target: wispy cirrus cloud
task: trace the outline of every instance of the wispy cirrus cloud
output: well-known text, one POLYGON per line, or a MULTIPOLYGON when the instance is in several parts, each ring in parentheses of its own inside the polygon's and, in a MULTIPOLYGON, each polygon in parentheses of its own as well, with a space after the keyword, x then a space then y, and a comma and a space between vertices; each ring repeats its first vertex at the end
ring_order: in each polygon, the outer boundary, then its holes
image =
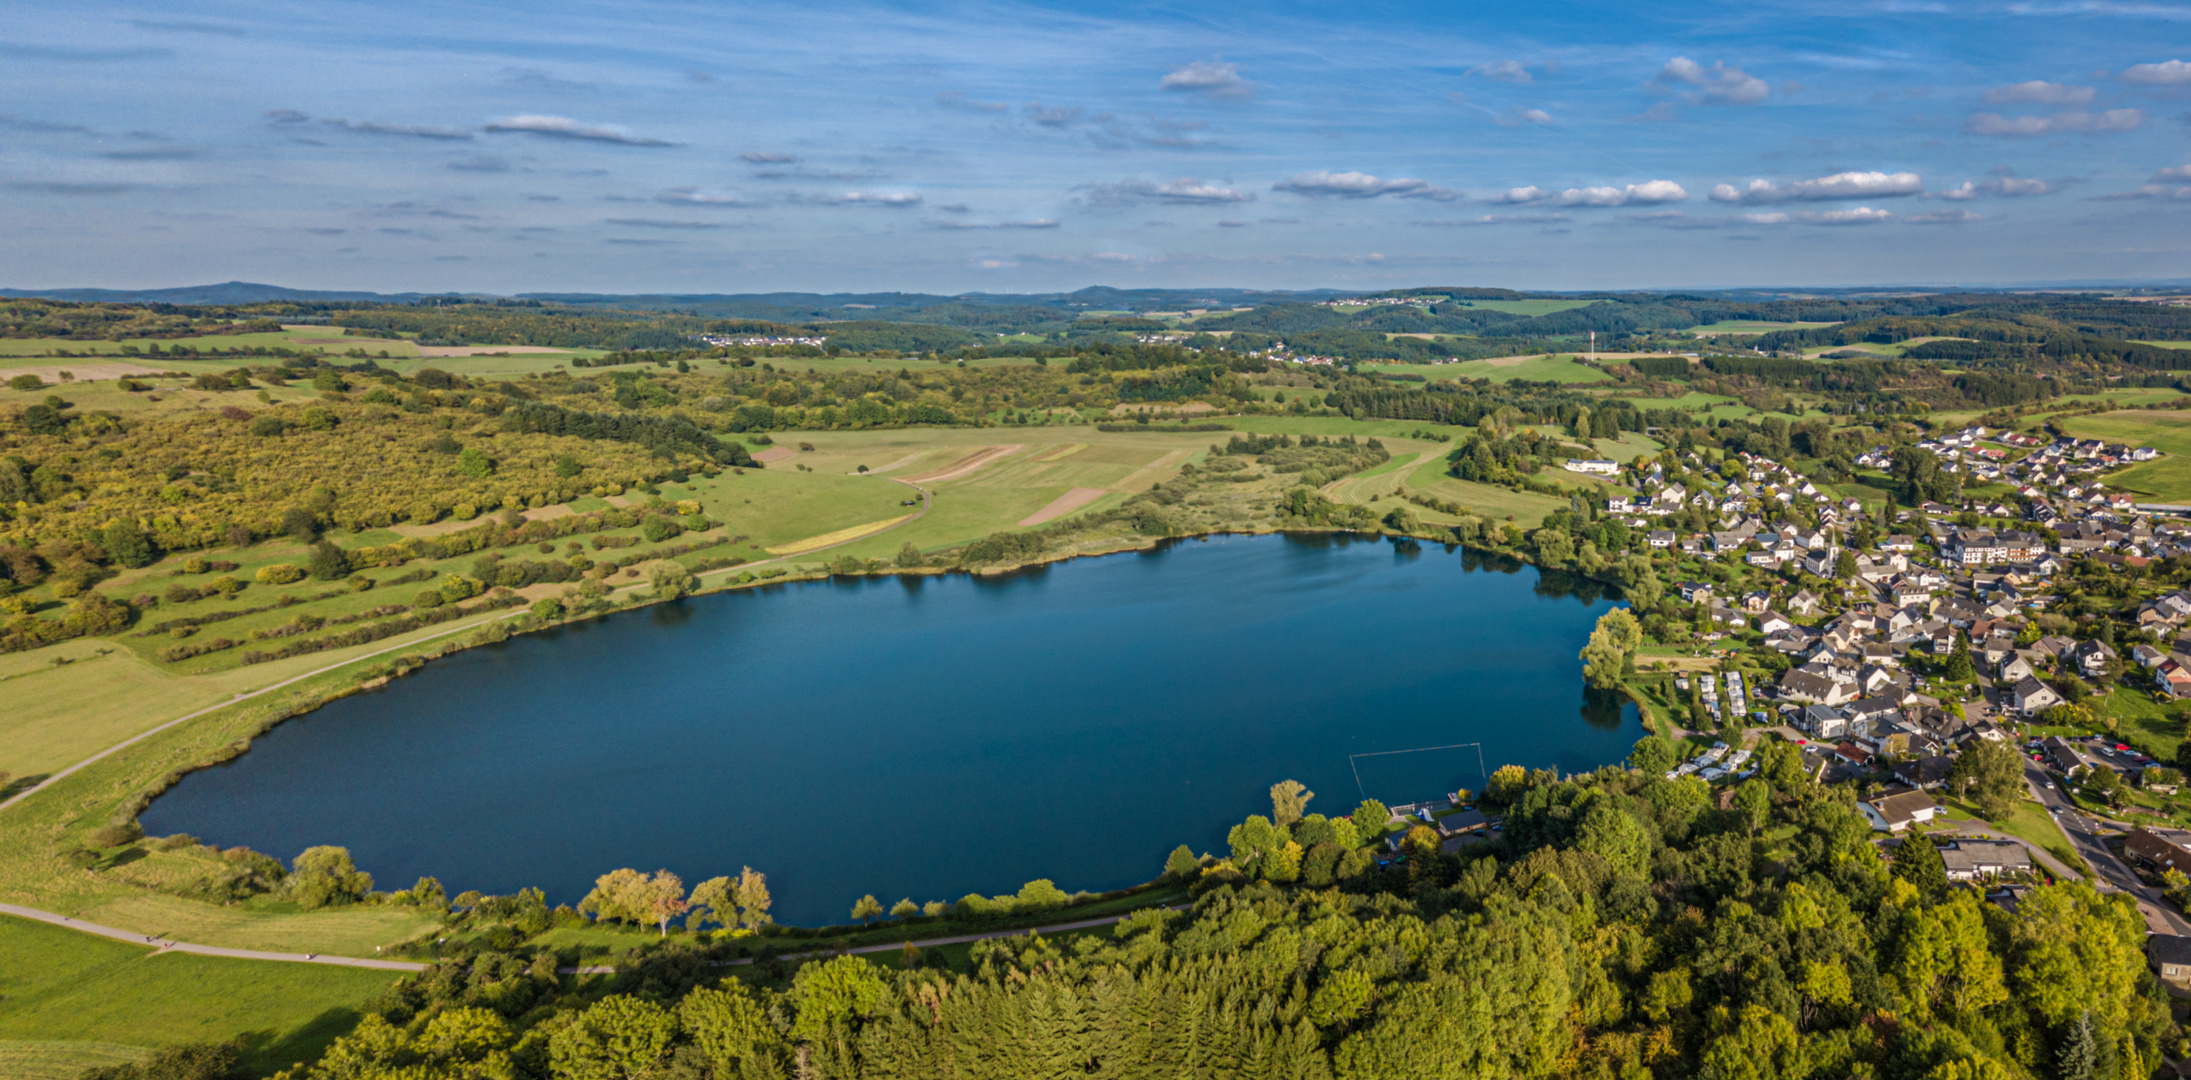
POLYGON ((1338 172, 1314 171, 1301 173, 1272 185, 1272 190, 1310 197, 1356 199, 1374 198, 1389 195, 1400 198, 1423 199, 1438 201, 1460 201, 1466 196, 1457 190, 1436 186, 1415 178, 1383 178, 1357 171, 1338 172))
POLYGON ((486 132, 527 134, 557 139, 598 142, 639 147, 671 147, 677 144, 663 140, 638 136, 620 127, 588 124, 566 117, 543 115, 521 115, 491 122, 483 128, 486 132))
POLYGON ((765 151, 742 151, 738 156, 741 161, 758 164, 788 164, 800 162, 801 158, 797 155, 788 153, 765 151))
POLYGON ((1760 103, 1770 95, 1771 89, 1764 80, 1746 73, 1739 67, 1716 61, 1708 69, 1696 61, 1685 56, 1676 56, 1662 68, 1656 80, 1661 85, 1691 88, 1681 92, 1691 104, 1742 106, 1760 103))
POLYGON ((1033 220, 984 223, 974 223, 943 220, 929 222, 932 227, 953 231, 1002 230, 1040 230, 1057 229, 1061 224, 1055 219, 1031 219, 1033 220))
POLYGON ((2140 126, 2146 117, 2141 109, 2128 108, 2107 110, 2099 113, 2076 111, 2058 113, 2051 116, 2006 116, 1989 112, 1973 114, 1966 122, 1965 131, 1972 135, 2015 138, 2070 133, 2100 134, 2130 131, 2140 126))
POLYGON ((672 230, 713 230, 731 227, 725 223, 705 221, 645 218, 606 218, 606 223, 620 226, 672 230))
POLYGON ((938 94, 935 100, 938 105, 948 108, 988 113, 1006 112, 1011 107, 1003 102, 992 102, 973 100, 961 91, 946 91, 938 94))
POLYGON ((1917 225, 1962 224, 1985 220, 1984 216, 1966 210, 1942 210, 1920 214, 1903 216, 1900 220, 1903 224, 1917 225))
POLYGON ((101 196, 118 195, 134 190, 138 185, 116 182, 69 181, 11 181, 0 184, 9 190, 34 193, 69 196, 101 196))
POLYGON ((1924 194, 1922 178, 1914 172, 1848 171, 1814 179, 1778 185, 1762 178, 1754 179, 1745 187, 1738 188, 1730 184, 1715 185, 1708 194, 1713 201, 1727 203, 1767 204, 1791 201, 1810 201, 1911 196, 1924 194))
POLYGON ((1213 60, 1192 62, 1173 70, 1161 78, 1158 85, 1160 91, 1190 93, 1217 100, 1240 100, 1252 96, 1254 86, 1240 74, 1235 64, 1213 60))
POLYGON ((1469 69, 1465 73, 1496 81, 1523 84, 1534 84, 1534 79, 1526 65, 1519 61, 1508 59, 1483 63, 1469 69))
POLYGON ((354 121, 338 118, 330 118, 320 121, 324 125, 342 130, 365 134, 410 137, 438 140, 460 141, 474 139, 474 134, 467 130, 415 125, 399 125, 376 121, 354 121))
POLYGON ((671 205, 735 208, 755 207, 763 204, 729 192, 709 191, 690 186, 668 188, 653 196, 653 201, 671 205))
POLYGON ((1612 207, 1665 204, 1686 201, 1690 195, 1682 186, 1672 180, 1653 180, 1638 184, 1570 188, 1560 191, 1552 191, 1533 186, 1510 188, 1499 197, 1498 202, 1519 205, 1553 205, 1569 207, 1612 207))
POLYGON ((2093 88, 2073 86, 2037 80, 2032 80, 2007 86, 1988 89, 1981 96, 1984 102, 1991 104, 2088 105, 2095 99, 2096 92, 2093 88))
POLYGON ((1160 183, 1137 179, 1130 179, 1112 183, 1096 183, 1081 185, 1075 189, 1087 192, 1082 200, 1093 207, 1120 207, 1154 203, 1177 205, 1217 205, 1252 201, 1256 197, 1252 193, 1188 176, 1160 183))
POLYGON ((1412 225, 1431 227, 1476 227, 1521 224, 1553 224, 1571 221, 1569 215, 1558 213, 1513 213, 1509 214, 1487 214, 1473 218, 1459 219, 1437 219, 1411 222, 1412 225))

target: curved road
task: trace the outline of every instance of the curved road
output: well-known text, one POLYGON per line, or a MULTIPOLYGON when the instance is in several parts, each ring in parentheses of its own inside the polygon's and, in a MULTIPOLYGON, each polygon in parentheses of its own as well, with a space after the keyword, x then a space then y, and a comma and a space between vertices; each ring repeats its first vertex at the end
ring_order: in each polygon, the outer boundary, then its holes
POLYGON ((2136 899, 2150 930, 2191 936, 2191 923, 2166 904, 2159 891, 2148 886, 2102 842, 2098 822, 2082 813, 2062 793, 2049 774, 2026 756, 2024 760, 2025 779, 2032 794, 2046 809, 2070 846, 2094 871, 2095 885, 2103 891, 2126 892, 2136 899))

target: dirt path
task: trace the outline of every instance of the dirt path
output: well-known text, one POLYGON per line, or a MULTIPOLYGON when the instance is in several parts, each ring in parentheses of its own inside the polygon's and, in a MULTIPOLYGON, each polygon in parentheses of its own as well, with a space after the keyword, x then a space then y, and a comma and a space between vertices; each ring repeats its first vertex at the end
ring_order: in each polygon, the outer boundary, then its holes
POLYGON ((959 460, 941 471, 908 479, 907 482, 915 484, 931 484, 964 478, 982 468, 1024 448, 1024 444, 1004 444, 989 447, 959 460))
POLYGON ((752 455, 755 460, 765 464, 796 457, 799 451, 791 447, 775 446, 752 455))
MULTIPOLYGON (((170 940, 163 935, 150 935, 109 927, 42 910, 0 902, 0 914, 11 915, 134 944, 157 948, 161 954, 172 952, 250 960, 316 964, 410 972, 425 971, 430 965, 418 962, 346 957, 307 953, 287 953, 201 945, 170 940)), ((920 949, 1021 935, 1066 932, 1115 924, 1137 912, 1116 915, 1029 928, 995 931, 862 946, 841 950, 847 954, 875 954, 901 950, 909 943, 920 949)), ((617 969, 611 964, 560 968, 566 974, 612 974, 617 969)), ((780 959, 790 961, 837 955, 840 950, 814 950, 781 955, 780 959)), ((751 957, 717 962, 716 966, 748 965, 755 962, 751 957)), ((1161 910, 1182 910, 1189 905, 1169 905, 1161 910)))
POLYGON ((1021 526, 1039 525, 1055 519, 1080 508, 1109 493, 1105 488, 1074 487, 1033 514, 1016 523, 1021 526))
POLYGON ((916 451, 877 469, 870 470, 870 474, 878 474, 895 470, 910 464, 921 457, 926 451, 916 451))
POLYGON ((424 970, 428 965, 422 963, 295 953, 283 953, 202 945, 172 941, 161 935, 150 935, 113 928, 53 913, 11 904, 0 903, 0 912, 130 943, 156 948, 162 953, 174 952, 243 959, 307 963, 413 972, 424 970))

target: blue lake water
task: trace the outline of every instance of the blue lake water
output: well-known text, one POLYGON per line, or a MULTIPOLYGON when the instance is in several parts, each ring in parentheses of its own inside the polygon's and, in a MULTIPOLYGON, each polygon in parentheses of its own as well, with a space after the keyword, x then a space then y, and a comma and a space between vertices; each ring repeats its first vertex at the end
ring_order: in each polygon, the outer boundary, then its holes
POLYGON ((860 894, 922 901, 1008 891, 1045 876, 1067 890, 1106 890, 1151 879, 1175 844, 1222 853, 1228 825, 1269 808, 1267 787, 1290 776, 1318 792, 1310 810, 1346 814, 1366 794, 1396 804, 1482 784, 1477 748, 1355 758, 1373 752, 1480 742, 1482 761, 1581 771, 1621 759, 1641 732, 1633 712, 1586 693, 1576 655, 1609 600, 1597 585, 1464 551, 1363 537, 1221 537, 988 578, 853 578, 701 597, 459 653, 378 691, 350 697, 274 729, 240 759, 189 775, 143 814, 145 829, 290 857, 313 844, 345 845, 385 889, 434 874, 450 889, 505 893, 537 884, 556 902, 576 902, 599 874, 618 867, 674 869, 690 883, 749 865, 769 875, 779 922, 841 923, 860 894))

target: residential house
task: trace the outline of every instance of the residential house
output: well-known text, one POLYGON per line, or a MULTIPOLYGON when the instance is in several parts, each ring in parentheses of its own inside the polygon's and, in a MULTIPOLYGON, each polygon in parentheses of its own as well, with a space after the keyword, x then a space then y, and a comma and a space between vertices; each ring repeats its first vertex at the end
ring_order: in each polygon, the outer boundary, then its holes
POLYGON ((1822 600, 1808 589, 1801 589, 1789 600, 1788 609, 1796 615, 1807 617, 1817 612, 1822 600))
POLYGON ((2152 934, 2147 937, 2145 946, 2149 962, 2161 981, 2176 989, 2191 990, 2191 937, 2169 934, 2152 934))
POLYGON ((2020 842, 2005 840, 1958 838, 1940 851, 1950 881, 1971 881, 2014 874, 2030 874, 2034 868, 2030 853, 2020 842))
POLYGON ((2156 871, 2172 869, 2191 874, 2191 831, 2166 828, 2139 828, 2131 831, 2125 839, 2124 853, 2142 864, 2156 871))
POLYGON ((1795 625, 1787 616, 1774 612, 1768 611, 1759 616, 1757 628, 1762 634, 1771 635, 1791 629, 1795 625))
POLYGON ((2061 696, 2050 687, 2028 676, 2019 680, 2010 690, 2010 700, 2018 712, 2027 717, 2035 715, 2063 702, 2061 696))
POLYGON ((1847 720, 1839 710, 1820 704, 1814 704, 1805 708, 1800 715, 1799 724, 1804 731, 1818 739, 1838 739, 1847 732, 1847 720))
POLYGON ((2071 653, 2082 673, 2088 678, 2104 675, 2110 664, 2119 658, 2115 650, 2104 642, 2097 639, 2091 639, 2078 643, 2071 653))
POLYGON ((1936 789, 1946 783, 1955 759, 1938 753, 1917 758, 1902 760, 1895 765, 1894 772, 1897 780, 1915 789, 1924 790, 1936 789))
POLYGON ((1899 833, 1913 825, 1928 822, 1934 818, 1939 810, 1938 804, 1922 791, 1908 790, 1882 795, 1858 804, 1875 831, 1899 833))

